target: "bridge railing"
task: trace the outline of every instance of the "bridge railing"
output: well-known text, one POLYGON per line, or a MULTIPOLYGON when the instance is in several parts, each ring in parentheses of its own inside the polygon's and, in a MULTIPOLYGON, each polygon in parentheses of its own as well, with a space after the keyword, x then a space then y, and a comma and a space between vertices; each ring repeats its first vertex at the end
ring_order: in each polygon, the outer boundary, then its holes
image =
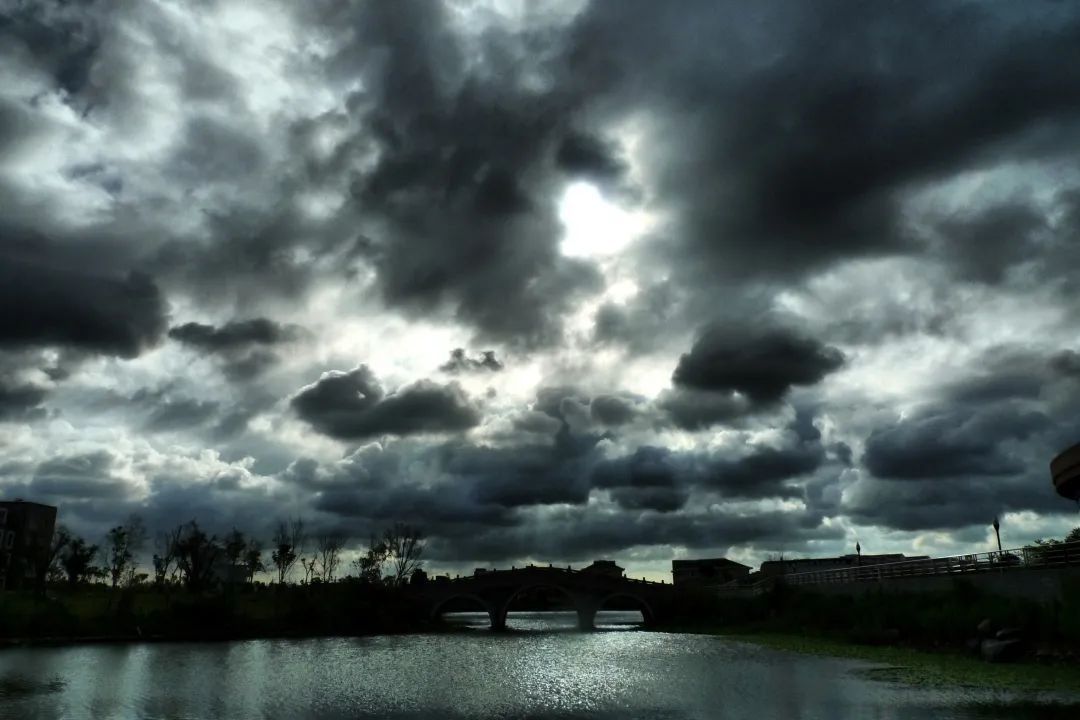
MULTIPOLYGON (((523 566, 513 566, 509 568, 499 568, 487 569, 478 574, 464 575, 449 579, 450 582, 464 581, 496 574, 502 574, 518 572, 525 570, 549 570, 572 574, 582 573, 591 574, 584 569, 576 569, 569 566, 541 565, 528 564, 523 566)), ((665 582, 650 581, 643 578, 635 578, 623 576, 616 579, 637 584, 664 586, 670 585, 665 582)), ((602 573, 594 573, 602 577, 602 573)))
POLYGON ((775 578, 789 585, 866 582, 898 578, 929 576, 956 575, 992 571, 1002 571, 1023 568, 1048 568, 1080 565, 1080 542, 1047 544, 1004 550, 936 558, 902 561, 890 563, 818 570, 780 575, 775 578))

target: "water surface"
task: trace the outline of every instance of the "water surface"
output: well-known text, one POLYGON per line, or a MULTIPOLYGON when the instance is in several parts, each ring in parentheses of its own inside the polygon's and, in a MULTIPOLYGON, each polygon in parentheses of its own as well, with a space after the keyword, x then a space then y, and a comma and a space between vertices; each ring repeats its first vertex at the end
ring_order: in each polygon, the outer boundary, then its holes
POLYGON ((0 718, 35 720, 59 718, 134 719, 325 720, 351 718, 645 718, 654 719, 755 718, 855 719, 952 718, 1077 718, 1078 710, 1042 705, 1048 697, 1022 698, 995 691, 919 689, 866 678, 859 671, 872 666, 856 661, 798 655, 707 636, 635 631, 633 623, 641 615, 610 612, 599 616, 600 633, 576 633, 573 614, 514 613, 508 621, 515 631, 499 635, 486 631, 486 616, 462 613, 454 622, 475 629, 454 633, 361 638, 25 648, 0 650, 0 718))

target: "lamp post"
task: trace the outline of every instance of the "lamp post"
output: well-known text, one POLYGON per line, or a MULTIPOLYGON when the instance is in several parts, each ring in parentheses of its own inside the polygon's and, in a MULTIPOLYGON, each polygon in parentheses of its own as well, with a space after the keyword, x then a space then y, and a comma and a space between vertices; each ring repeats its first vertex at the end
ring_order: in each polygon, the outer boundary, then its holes
POLYGON ((995 532, 999 554, 1002 550, 1000 536, 1000 525, 999 521, 997 517, 994 518, 993 527, 995 532))

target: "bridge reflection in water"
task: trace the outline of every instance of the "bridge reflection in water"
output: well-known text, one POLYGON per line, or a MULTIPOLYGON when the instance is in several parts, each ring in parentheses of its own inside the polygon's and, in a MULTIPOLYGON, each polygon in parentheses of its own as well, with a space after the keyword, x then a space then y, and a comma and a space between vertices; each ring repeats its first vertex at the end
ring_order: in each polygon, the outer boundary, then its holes
POLYGON ((417 590, 419 599, 432 619, 436 619, 446 610, 464 602, 471 602, 472 606, 486 613, 492 630, 505 630, 508 612, 516 598, 537 590, 549 588, 561 592, 576 615, 579 629, 590 630, 595 628, 597 612, 616 603, 638 607, 647 626, 655 623, 668 612, 672 601, 673 587, 667 584, 554 567, 527 566, 508 570, 496 570, 469 577, 429 582, 417 590))

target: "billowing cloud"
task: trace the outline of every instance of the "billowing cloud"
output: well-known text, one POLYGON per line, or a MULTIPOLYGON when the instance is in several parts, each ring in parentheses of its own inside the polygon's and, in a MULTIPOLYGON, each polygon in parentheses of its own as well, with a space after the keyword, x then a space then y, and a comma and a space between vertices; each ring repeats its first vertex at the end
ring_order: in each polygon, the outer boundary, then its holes
POLYGON ((284 326, 266 318, 255 318, 247 320, 229 322, 219 327, 193 322, 173 327, 169 331, 169 337, 207 352, 226 352, 255 345, 274 345, 297 339, 300 334, 298 327, 284 326))
POLYGON ((433 569, 468 569, 478 562, 575 561, 608 555, 658 578, 673 557, 726 553, 750 563, 772 552, 823 554, 850 550, 854 536, 926 552, 966 550, 996 513, 1009 520, 1016 543, 1067 530, 1076 520, 1048 483, 1048 458, 1080 437, 1074 399, 1080 394, 1080 244, 1078 8, 1062 2, 861 4, 840 14, 818 4, 632 1, 559 4, 287 1, 252 4, 77 3, 43 0, 10 8, 0 24, 0 442, 0 493, 59 503, 64 521, 92 539, 133 511, 155 530, 197 515, 208 527, 264 533, 283 509, 361 539, 392 517, 425 528, 433 569))
POLYGON ((840 351, 788 328, 751 326, 737 323, 717 323, 705 328, 688 353, 682 355, 673 375, 673 383, 688 389, 738 394, 757 404, 769 404, 781 399, 792 386, 813 385, 842 366, 845 358, 840 351))
POLYGON ((324 373, 318 381, 301 389, 291 400, 291 404, 300 417, 312 425, 317 431, 338 439, 351 440, 374 437, 387 434, 402 435, 464 431, 477 425, 481 418, 480 411, 457 384, 440 385, 424 379, 386 394, 367 366, 362 365, 348 372, 334 371, 324 373))
POLYGON ((483 351, 479 358, 471 358, 467 356, 464 349, 458 348, 451 351, 450 359, 438 368, 443 372, 451 374, 478 372, 497 372, 503 369, 503 364, 497 359, 495 351, 483 351))

